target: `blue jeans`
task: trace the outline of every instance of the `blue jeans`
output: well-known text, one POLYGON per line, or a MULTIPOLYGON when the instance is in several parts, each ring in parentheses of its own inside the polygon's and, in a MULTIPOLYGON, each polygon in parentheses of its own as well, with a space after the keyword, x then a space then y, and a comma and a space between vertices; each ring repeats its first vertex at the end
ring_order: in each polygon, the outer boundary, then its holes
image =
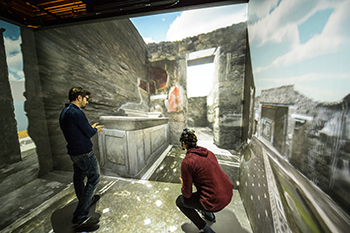
POLYGON ((70 155, 70 157, 73 162, 74 172, 73 181, 76 195, 79 201, 76 209, 74 213, 74 219, 78 221, 88 215, 91 202, 95 192, 100 179, 100 170, 98 162, 92 150, 91 152, 85 154, 79 155, 70 155), (85 177, 87 177, 87 183, 84 182, 85 177))

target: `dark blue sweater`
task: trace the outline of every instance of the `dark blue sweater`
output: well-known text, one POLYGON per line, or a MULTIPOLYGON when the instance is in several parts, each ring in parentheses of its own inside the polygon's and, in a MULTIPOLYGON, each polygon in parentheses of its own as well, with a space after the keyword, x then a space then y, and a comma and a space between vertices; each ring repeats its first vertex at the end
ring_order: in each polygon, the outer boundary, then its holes
POLYGON ((87 153, 91 151, 93 145, 90 138, 96 134, 97 130, 96 128, 92 128, 87 119, 85 114, 79 107, 74 104, 66 104, 66 106, 61 113, 59 121, 61 129, 67 142, 68 155, 78 155, 87 153))

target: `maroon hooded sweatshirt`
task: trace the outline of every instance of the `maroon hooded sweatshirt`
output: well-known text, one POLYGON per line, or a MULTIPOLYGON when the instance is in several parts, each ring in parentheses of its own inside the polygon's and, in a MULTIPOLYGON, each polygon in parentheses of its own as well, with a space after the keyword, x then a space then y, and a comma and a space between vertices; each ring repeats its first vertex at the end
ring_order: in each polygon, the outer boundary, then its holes
POLYGON ((188 149, 185 157, 181 164, 181 176, 183 180, 183 185, 181 191, 185 198, 190 198, 192 194, 192 184, 194 184, 200 197, 200 202, 205 209, 209 211, 218 211, 222 209, 230 203, 233 193, 233 185, 226 174, 222 171, 214 154, 205 148, 198 146, 194 148, 188 149))

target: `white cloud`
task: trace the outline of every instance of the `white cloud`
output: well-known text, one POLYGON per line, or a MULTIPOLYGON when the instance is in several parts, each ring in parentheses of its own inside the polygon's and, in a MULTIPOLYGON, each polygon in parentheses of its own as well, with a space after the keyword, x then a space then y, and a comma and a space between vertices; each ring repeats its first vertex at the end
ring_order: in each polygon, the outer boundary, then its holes
POLYGON ((21 38, 20 36, 17 40, 13 40, 8 37, 5 37, 4 40, 5 48, 7 56, 8 56, 12 53, 17 53, 21 52, 21 46, 20 46, 22 42, 21 43, 21 38))
MULTIPOLYGON (((348 12, 350 8, 350 2, 342 1, 341 4, 332 4, 335 8, 325 27, 320 35, 316 35, 304 44, 299 44, 299 36, 297 27, 300 22, 295 22, 291 24, 284 25, 284 27, 279 27, 282 25, 275 25, 271 27, 271 35, 263 33, 264 28, 256 28, 255 35, 264 34, 260 37, 262 44, 270 40, 278 43, 282 41, 283 36, 288 37, 284 41, 289 39, 293 44, 292 48, 288 53, 281 56, 274 60, 269 66, 263 67, 257 67, 255 70, 257 73, 274 67, 287 66, 309 59, 323 55, 338 52, 343 44, 343 43, 347 42, 347 38, 342 35, 342 29, 344 29, 344 21, 350 21, 350 16, 348 12), (278 33, 273 33, 273 28, 277 29, 278 33)), ((314 8, 316 9, 324 8, 328 4, 321 4, 322 5, 314 8)), ((308 13, 307 18, 311 16, 317 10, 313 10, 312 14, 308 13)), ((300 21, 305 21, 304 19, 300 21)))
POLYGON ((272 9, 276 7, 279 1, 280 0, 254 0, 256 1, 251 1, 249 4, 249 10, 248 8, 249 14, 254 14, 259 18, 260 18, 267 15, 272 9))
POLYGON ((254 24, 249 26, 249 36, 250 42, 258 41, 259 45, 263 45, 264 43, 271 42, 280 43, 286 36, 291 38, 287 41, 289 41, 293 44, 299 44, 299 38, 294 35, 298 35, 297 26, 304 22, 317 11, 329 8, 332 8, 347 0, 331 1, 333 0, 308 0, 307 3, 303 0, 297 0, 291 1, 287 0, 283 0, 280 4, 276 9, 254 24))
POLYGON ((157 42, 151 38, 153 37, 143 37, 143 39, 145 42, 146 43, 150 43, 157 42))
POLYGON ((21 49, 21 38, 20 36, 17 40, 13 40, 8 37, 5 37, 4 40, 5 48, 7 59, 7 63, 9 71, 9 77, 11 81, 12 79, 19 80, 13 75, 15 74, 22 78, 24 78, 23 69, 23 61, 21 49))
POLYGON ((187 37, 198 35, 198 34, 210 32, 214 30, 232 25, 241 22, 245 22, 247 19, 247 4, 241 4, 239 5, 225 6, 219 7, 215 7, 206 9, 202 9, 187 11, 183 12, 179 17, 177 17, 171 25, 166 35, 167 40, 174 41, 183 39, 187 37))
POLYGON ((284 77, 283 79, 275 78, 260 78, 259 81, 264 83, 269 82, 269 83, 273 83, 273 86, 278 86, 296 84, 305 82, 318 81, 323 80, 342 81, 350 81, 350 73, 337 74, 315 73, 310 73, 298 76, 284 77))
POLYGON ((341 74, 333 73, 328 74, 326 73, 310 73, 304 75, 287 77, 281 78, 260 78, 256 81, 258 82, 257 86, 256 95, 260 95, 261 91, 266 88, 280 87, 286 85, 294 85, 295 90, 315 100, 320 101, 336 101, 340 100, 346 96, 349 92, 347 87, 350 85, 350 73, 339 73, 341 74))
POLYGON ((338 90, 327 88, 321 88, 314 86, 307 85, 309 86, 305 86, 295 87, 297 88, 299 92, 312 98, 313 100, 323 102, 331 102, 338 101, 345 97, 346 93, 342 94, 340 94, 338 90))
POLYGON ((13 74, 11 73, 9 73, 9 78, 8 76, 9 80, 10 81, 17 81, 17 80, 13 74))
POLYGON ((17 72, 18 77, 20 77, 20 80, 24 79, 25 75, 24 77, 24 73, 23 70, 17 72))
POLYGON ((16 73, 23 70, 23 66, 22 53, 18 53, 15 55, 11 55, 13 56, 7 57, 7 59, 8 67, 11 72, 16 73))

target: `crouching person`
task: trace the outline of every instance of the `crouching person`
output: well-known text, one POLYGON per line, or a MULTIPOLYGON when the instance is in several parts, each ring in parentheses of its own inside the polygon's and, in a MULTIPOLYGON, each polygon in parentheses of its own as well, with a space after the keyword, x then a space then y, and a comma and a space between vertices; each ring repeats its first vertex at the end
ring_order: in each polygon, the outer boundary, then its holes
POLYGON ((187 128, 183 130, 180 140, 183 149, 187 150, 186 155, 181 164, 181 175, 180 180, 182 184, 181 190, 182 194, 177 198, 176 203, 178 207, 198 228, 201 232, 208 233, 213 233, 214 231, 201 217, 196 210, 197 210, 202 214, 204 218, 210 221, 215 221, 215 217, 214 212, 220 211, 230 203, 233 193, 233 185, 226 174, 221 169, 214 154, 205 148, 197 146, 197 138, 194 130, 188 129, 187 128), (197 192, 193 193, 192 190, 192 183, 196 187, 197 192))

